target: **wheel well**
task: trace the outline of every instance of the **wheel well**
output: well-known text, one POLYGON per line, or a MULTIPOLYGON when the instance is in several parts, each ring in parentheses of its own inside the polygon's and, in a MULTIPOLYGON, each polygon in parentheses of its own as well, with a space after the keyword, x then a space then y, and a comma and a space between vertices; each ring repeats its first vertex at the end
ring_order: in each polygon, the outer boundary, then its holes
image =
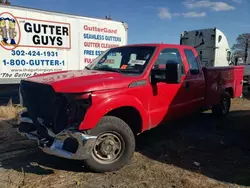
POLYGON ((106 115, 114 116, 119 118, 126 122, 128 124, 135 135, 138 133, 140 133, 142 129, 142 119, 140 113, 134 107, 126 106, 125 107, 121 107, 113 110, 107 113, 106 115))
POLYGON ((232 98, 233 98, 234 92, 233 93, 233 88, 231 86, 230 88, 226 88, 225 91, 229 93, 232 98))

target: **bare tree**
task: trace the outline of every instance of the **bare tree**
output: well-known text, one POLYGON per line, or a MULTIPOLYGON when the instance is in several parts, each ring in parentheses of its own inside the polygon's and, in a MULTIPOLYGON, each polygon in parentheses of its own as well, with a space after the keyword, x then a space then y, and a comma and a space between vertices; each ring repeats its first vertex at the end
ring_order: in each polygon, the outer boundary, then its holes
POLYGON ((0 4, 4 4, 9 5, 11 4, 9 0, 0 0, 0 4))
POLYGON ((237 43, 233 45, 232 49, 234 50, 234 54, 239 57, 243 58, 245 64, 246 62, 248 57, 248 53, 250 49, 250 33, 243 33, 245 34, 240 34, 237 38, 237 40, 236 38, 237 43))
POLYGON ((5 4, 10 5, 11 4, 9 0, 5 0, 5 4))

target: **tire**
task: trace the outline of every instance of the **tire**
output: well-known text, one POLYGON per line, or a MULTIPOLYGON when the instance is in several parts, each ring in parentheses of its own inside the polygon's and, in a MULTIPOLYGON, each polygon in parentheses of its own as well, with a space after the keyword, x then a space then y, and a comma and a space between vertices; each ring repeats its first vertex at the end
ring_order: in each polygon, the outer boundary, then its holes
MULTIPOLYGON (((101 173, 104 172, 116 171, 120 169, 126 165, 131 159, 135 150, 135 138, 133 133, 128 124, 119 118, 112 116, 104 116, 99 122, 95 128, 88 131, 88 134, 95 136, 97 136, 96 142, 91 154, 90 158, 86 159, 84 162, 88 168, 92 171, 101 173), (103 156, 109 152, 116 156, 116 159, 112 160, 109 160, 103 156), (110 152, 110 149, 114 151, 121 151, 119 152, 110 152), (115 149, 119 147, 117 146, 121 146, 121 149, 115 149)), ((115 157, 110 157, 113 158, 115 157)))
POLYGON ((216 117, 224 117, 229 113, 231 105, 231 97, 229 93, 225 91, 221 98, 220 104, 216 105, 212 107, 212 114, 216 117))

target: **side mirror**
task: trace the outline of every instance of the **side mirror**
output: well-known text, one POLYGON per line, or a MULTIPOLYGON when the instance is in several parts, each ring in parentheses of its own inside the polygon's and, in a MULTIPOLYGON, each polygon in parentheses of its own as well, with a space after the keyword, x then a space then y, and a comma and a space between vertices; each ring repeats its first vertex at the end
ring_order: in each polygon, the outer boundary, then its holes
POLYGON ((162 66, 156 65, 151 71, 151 82, 153 83, 162 82, 171 84, 180 83, 181 81, 181 66, 179 63, 173 62, 169 62, 162 66))
POLYGON ((180 83, 181 81, 181 77, 182 73, 181 66, 180 64, 175 62, 170 62, 172 63, 168 63, 167 62, 165 71, 166 73, 166 83, 180 83))
POLYGON ((227 51, 227 61, 230 62, 231 60, 231 52, 229 51, 227 51))

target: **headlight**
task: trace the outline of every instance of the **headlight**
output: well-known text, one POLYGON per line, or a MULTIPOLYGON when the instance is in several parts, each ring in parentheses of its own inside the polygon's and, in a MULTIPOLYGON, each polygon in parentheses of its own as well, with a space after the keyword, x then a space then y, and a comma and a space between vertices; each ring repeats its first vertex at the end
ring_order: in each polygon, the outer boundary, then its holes
POLYGON ((69 106, 69 108, 68 115, 70 119, 70 123, 77 123, 77 124, 81 123, 81 120, 82 122, 85 116, 86 112, 90 106, 91 105, 91 101, 88 99, 78 99, 73 101, 72 101, 69 106))
POLYGON ((92 98, 91 93, 85 93, 83 94, 65 94, 63 95, 65 98, 67 102, 67 106, 66 111, 68 119, 68 125, 79 125, 84 119, 86 113, 89 107, 91 106, 92 102, 92 98))

